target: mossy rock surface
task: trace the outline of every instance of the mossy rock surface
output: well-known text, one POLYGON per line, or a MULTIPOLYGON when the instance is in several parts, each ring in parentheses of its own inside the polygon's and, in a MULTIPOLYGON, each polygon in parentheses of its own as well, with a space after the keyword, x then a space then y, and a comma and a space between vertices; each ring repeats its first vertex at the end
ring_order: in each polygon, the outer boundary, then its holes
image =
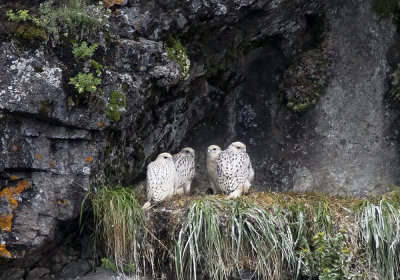
POLYGON ((281 87, 282 92, 286 105, 295 112, 304 112, 310 110, 319 100, 325 92, 330 74, 329 71, 329 58, 323 49, 314 49, 304 53, 297 57, 284 73, 284 78, 281 87))

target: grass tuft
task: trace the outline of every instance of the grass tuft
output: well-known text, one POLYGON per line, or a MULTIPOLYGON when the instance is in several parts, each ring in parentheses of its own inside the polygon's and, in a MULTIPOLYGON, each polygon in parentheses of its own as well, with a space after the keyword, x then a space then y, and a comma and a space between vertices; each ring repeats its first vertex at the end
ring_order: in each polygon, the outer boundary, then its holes
POLYGON ((386 199, 382 199, 379 203, 375 204, 367 201, 364 206, 364 208, 358 215, 361 227, 361 240, 365 246, 369 269, 372 269, 376 266, 380 279, 397 279, 400 275, 399 267, 400 267, 398 251, 400 250, 399 241, 400 243, 400 211, 398 204, 394 204, 390 201, 386 199))
POLYGON ((104 187, 95 193, 88 193, 91 199, 92 209, 94 216, 94 232, 95 244, 105 244, 105 250, 108 261, 114 263, 117 270, 124 272, 132 272, 139 273, 146 239, 145 222, 145 216, 135 197, 134 189, 117 186, 113 188, 108 187, 104 187))
POLYGON ((198 275, 207 276, 212 279, 225 279, 233 275, 240 275, 243 270, 251 271, 256 276, 271 279, 279 279, 284 271, 294 272, 297 267, 295 249, 300 241, 304 241, 303 221, 295 224, 291 221, 289 213, 285 213, 281 207, 277 206, 266 209, 240 199, 234 201, 205 198, 194 202, 190 209, 185 223, 179 233, 179 237, 175 247, 177 279, 197 279, 198 275))

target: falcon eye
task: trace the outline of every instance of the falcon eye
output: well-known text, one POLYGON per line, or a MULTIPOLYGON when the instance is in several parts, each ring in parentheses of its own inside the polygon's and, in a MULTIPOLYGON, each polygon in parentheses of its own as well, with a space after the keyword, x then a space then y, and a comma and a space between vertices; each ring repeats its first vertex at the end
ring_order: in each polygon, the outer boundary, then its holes
POLYGON ((169 157, 165 156, 163 157, 166 159, 169 157))
POLYGON ((213 148, 214 152, 216 149, 217 148, 213 148))
POLYGON ((186 153, 189 153, 189 151, 186 151, 186 153))

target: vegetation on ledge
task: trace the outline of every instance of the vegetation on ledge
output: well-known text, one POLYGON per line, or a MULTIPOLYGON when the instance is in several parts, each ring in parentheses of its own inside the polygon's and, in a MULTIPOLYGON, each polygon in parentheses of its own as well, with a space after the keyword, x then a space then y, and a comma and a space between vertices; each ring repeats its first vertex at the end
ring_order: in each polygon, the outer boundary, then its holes
POLYGON ((32 11, 33 16, 29 10, 10 10, 6 11, 6 15, 10 21, 18 22, 25 25, 25 27, 30 26, 30 28, 40 29, 45 35, 46 40, 51 40, 53 44, 58 43, 65 38, 73 39, 79 41, 91 35, 107 29, 109 15, 110 11, 102 6, 101 3, 97 5, 90 5, 88 0, 64 0, 61 4, 57 5, 54 0, 49 0, 40 4, 38 11, 32 11))
POLYGON ((168 58, 173 61, 174 61, 179 64, 181 71, 182 80, 186 80, 189 76, 190 64, 190 60, 187 54, 187 50, 186 48, 182 46, 181 42, 177 39, 170 37, 167 42, 166 50, 168 54, 168 58))
POLYGON ((392 192, 382 196, 368 199, 346 198, 331 197, 315 193, 254 193, 236 200, 228 200, 221 196, 209 197, 179 197, 165 202, 151 210, 147 220, 141 209, 132 188, 101 188, 97 193, 93 192, 89 194, 95 219, 95 240, 103 240, 106 247, 103 261, 106 265, 127 273, 141 275, 146 274, 169 273, 171 277, 182 279, 195 279, 201 277, 216 279, 226 279, 230 276, 238 276, 245 272, 267 279, 283 279, 284 275, 290 275, 294 279, 305 277, 316 279, 396 279, 400 275, 399 260, 396 253, 400 248, 400 190, 397 188, 392 192))

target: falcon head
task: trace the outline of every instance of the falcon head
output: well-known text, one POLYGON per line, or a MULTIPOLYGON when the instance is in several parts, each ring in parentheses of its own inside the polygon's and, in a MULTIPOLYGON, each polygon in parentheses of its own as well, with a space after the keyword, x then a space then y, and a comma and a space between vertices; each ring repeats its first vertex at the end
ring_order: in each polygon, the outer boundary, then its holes
POLYGON ((195 152, 192 148, 188 147, 183 148, 180 152, 181 154, 194 157, 195 156, 195 152))
POLYGON ((232 150, 236 152, 246 152, 246 147, 243 143, 239 142, 234 142, 228 146, 228 149, 232 150))
POLYGON ((169 153, 161 153, 156 159, 156 161, 163 161, 172 160, 172 155, 169 153))
POLYGON ((221 148, 219 146, 215 145, 210 145, 207 149, 207 153, 208 157, 214 157, 219 156, 217 155, 221 152, 221 148))

